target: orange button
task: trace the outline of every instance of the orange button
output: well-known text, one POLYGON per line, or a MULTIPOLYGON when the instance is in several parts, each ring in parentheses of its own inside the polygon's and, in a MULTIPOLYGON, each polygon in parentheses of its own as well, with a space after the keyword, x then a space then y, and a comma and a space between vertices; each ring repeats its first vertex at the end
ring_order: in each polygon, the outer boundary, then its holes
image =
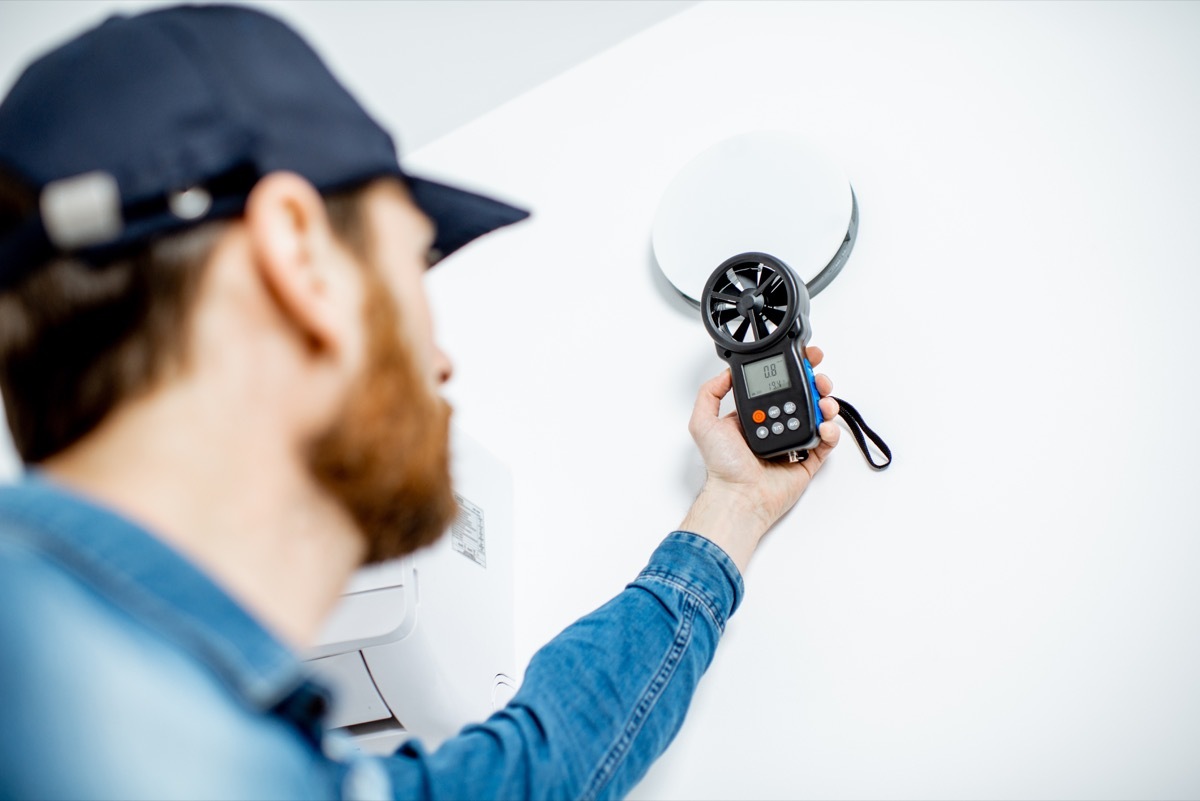
POLYGON ((766 418, 766 414, 761 410, 755 410, 752 414, 752 418, 755 423, 763 423, 766 418))

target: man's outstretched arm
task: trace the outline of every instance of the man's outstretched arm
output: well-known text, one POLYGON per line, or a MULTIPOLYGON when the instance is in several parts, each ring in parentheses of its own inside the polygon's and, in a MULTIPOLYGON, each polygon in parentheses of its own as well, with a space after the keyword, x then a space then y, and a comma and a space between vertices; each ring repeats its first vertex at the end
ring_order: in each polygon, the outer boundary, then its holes
MULTIPOLYGON (((726 622, 741 601, 743 571, 762 535, 795 503, 838 440, 838 428, 830 421, 821 426, 822 441, 806 462, 786 465, 760 462, 747 448, 734 418, 718 414, 721 400, 731 387, 726 371, 701 387, 689 427, 708 469, 707 481, 680 528, 663 541, 638 577, 610 602, 573 624, 533 656, 521 688, 510 704, 483 723, 470 726, 430 754, 416 742, 406 743, 387 763, 396 798, 621 798, 637 783, 678 732, 700 678, 710 663, 726 622)), ((835 400, 823 397, 820 405, 827 421, 838 414, 835 400)), ((832 391, 828 378, 819 375, 816 385, 823 396, 832 391)), ((819 348, 808 349, 814 366, 823 358, 819 348)))

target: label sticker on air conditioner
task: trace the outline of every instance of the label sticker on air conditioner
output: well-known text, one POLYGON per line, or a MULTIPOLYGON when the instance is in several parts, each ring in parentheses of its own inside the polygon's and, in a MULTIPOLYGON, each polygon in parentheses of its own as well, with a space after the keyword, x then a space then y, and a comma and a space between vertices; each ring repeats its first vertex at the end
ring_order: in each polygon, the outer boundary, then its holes
POLYGON ((451 540, 453 549, 486 569, 486 547, 484 531, 484 519, 483 510, 456 492, 455 497, 460 510, 451 528, 451 540))

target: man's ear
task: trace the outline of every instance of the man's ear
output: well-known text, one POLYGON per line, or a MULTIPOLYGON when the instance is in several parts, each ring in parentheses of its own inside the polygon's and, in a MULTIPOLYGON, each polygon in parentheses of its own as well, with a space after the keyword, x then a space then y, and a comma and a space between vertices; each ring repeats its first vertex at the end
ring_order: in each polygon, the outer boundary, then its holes
POLYGON ((280 311, 315 351, 337 351, 344 344, 346 311, 342 306, 346 303, 345 293, 337 291, 332 260, 334 237, 322 197, 306 179, 293 173, 275 172, 260 179, 247 198, 244 216, 251 244, 254 266, 280 311))

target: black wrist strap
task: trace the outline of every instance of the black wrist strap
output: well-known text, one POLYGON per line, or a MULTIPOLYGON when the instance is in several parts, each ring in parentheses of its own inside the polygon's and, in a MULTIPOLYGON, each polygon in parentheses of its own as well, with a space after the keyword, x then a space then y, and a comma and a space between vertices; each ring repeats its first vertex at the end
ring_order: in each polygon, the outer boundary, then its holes
POLYGON ((840 398, 834 397, 840 408, 840 415, 851 431, 860 450, 872 468, 876 470, 883 470, 890 466, 892 459, 891 450, 883 440, 866 424, 861 415, 852 405, 840 398), (868 438, 887 459, 881 463, 875 463, 866 441, 868 438))

